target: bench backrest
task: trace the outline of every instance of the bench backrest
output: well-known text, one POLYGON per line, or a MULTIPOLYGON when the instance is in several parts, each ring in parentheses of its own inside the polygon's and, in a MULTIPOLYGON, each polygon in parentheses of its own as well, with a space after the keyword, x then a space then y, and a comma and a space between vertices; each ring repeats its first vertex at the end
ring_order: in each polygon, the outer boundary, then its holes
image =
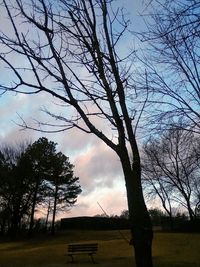
POLYGON ((97 252, 98 248, 98 244, 96 243, 88 243, 83 244, 72 244, 68 245, 68 252, 74 253, 77 252, 91 252, 93 253, 97 252))

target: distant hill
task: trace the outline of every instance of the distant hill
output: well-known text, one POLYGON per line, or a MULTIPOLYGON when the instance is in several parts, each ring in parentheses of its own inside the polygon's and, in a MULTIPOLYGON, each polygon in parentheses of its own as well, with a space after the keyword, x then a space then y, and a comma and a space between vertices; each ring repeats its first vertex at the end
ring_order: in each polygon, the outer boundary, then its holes
POLYGON ((107 217, 96 217, 82 216, 82 217, 62 218, 61 221, 61 229, 64 230, 72 229, 91 230, 116 230, 129 229, 129 222, 128 220, 123 218, 107 217))

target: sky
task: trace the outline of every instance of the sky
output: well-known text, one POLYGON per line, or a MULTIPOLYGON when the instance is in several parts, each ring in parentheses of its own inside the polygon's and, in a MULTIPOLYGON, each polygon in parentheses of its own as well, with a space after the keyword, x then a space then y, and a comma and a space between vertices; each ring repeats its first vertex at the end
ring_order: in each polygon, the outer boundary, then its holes
MULTIPOLYGON (((51 100, 47 102, 47 96, 41 94, 34 96, 30 96, 19 94, 7 93, 0 96, 0 144, 15 144, 24 140, 29 140, 33 142, 44 135, 49 139, 58 143, 57 149, 69 157, 70 162, 75 166, 74 171, 76 176, 80 177, 80 183, 82 192, 73 208, 69 211, 59 214, 59 217, 88 216, 92 216, 103 213, 100 207, 101 206, 108 215, 120 215, 123 210, 127 209, 127 203, 125 185, 119 160, 115 154, 100 140, 93 135, 84 133, 75 129, 61 133, 51 134, 46 134, 30 130, 23 130, 18 124, 21 116, 27 123, 34 119, 42 119, 44 114, 39 111, 45 103, 47 108, 51 105, 51 100)), ((141 27, 142 21, 138 15, 144 7, 141 0, 121 0, 122 6, 126 7, 130 15, 133 25, 137 25, 137 30, 141 27)), ((0 81, 7 79, 13 79, 7 73, 0 63, 0 81)), ((17 58, 12 59, 17 62, 17 58)))

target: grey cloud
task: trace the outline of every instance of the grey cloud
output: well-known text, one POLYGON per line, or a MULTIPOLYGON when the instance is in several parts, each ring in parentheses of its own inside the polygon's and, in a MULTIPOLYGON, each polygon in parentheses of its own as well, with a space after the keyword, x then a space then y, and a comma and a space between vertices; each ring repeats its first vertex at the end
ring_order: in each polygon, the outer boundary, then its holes
POLYGON ((121 170, 121 166, 117 157, 108 147, 99 141, 93 146, 85 153, 77 157, 74 162, 75 166, 76 174, 80 177, 80 181, 84 189, 86 194, 96 188, 102 187, 112 187, 122 174, 121 170))

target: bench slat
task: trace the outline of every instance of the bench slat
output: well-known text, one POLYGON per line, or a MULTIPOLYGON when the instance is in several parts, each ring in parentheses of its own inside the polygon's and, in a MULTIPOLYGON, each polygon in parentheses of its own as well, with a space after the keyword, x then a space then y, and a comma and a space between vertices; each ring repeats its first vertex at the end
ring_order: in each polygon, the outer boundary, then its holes
POLYGON ((96 252, 98 250, 96 249, 69 249, 68 252, 91 252, 89 251, 93 252, 96 252))

